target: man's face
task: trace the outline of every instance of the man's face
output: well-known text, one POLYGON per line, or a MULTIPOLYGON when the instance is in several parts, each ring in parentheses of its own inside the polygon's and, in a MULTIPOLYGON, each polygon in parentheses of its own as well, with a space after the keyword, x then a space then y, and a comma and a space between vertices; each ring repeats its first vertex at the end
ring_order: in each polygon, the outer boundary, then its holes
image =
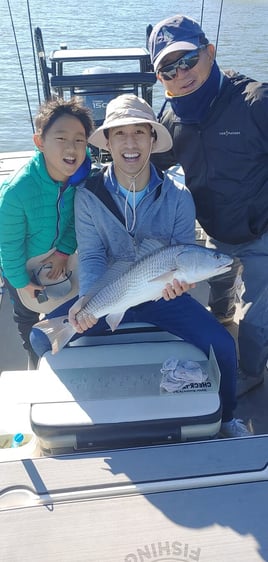
POLYGON ((115 168, 116 171, 118 165, 124 173, 130 176, 135 176, 146 165, 146 161, 148 161, 152 146, 153 140, 154 140, 151 133, 151 126, 148 124, 127 125, 109 128, 109 139, 107 143, 107 147, 112 156, 115 168))
POLYGON ((197 63, 193 68, 185 69, 178 68, 175 77, 170 80, 166 80, 159 72, 159 70, 183 57, 183 56, 190 51, 177 51, 167 55, 161 62, 158 69, 157 74, 158 79, 161 81, 166 91, 167 91, 174 96, 183 96, 191 93, 198 89, 207 79, 210 73, 214 59, 215 51, 213 45, 209 44, 205 49, 199 51, 199 58, 197 63))
POLYGON ((68 180, 69 177, 74 174, 83 162, 85 158, 87 141, 85 130, 80 120, 75 117, 67 115, 63 115, 56 120, 42 138, 39 134, 34 135, 34 141, 39 150, 44 154, 47 170, 52 179, 63 182, 68 180))

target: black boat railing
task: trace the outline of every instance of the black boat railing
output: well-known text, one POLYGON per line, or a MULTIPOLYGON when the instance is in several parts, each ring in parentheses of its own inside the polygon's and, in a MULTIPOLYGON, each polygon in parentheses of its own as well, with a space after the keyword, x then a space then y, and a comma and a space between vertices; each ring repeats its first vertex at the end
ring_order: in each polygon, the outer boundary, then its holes
POLYGON ((48 65, 41 29, 37 27, 34 32, 35 44, 37 52, 44 97, 47 100, 56 96, 64 97, 82 93, 88 96, 89 102, 91 94, 95 96, 97 92, 104 95, 110 94, 110 99, 126 91, 140 95, 152 106, 152 88, 156 81, 156 76, 152 69, 148 48, 121 48, 111 49, 107 48, 95 49, 68 49, 64 44, 59 50, 55 50, 50 54, 48 65), (78 74, 77 68, 85 63, 90 64, 98 62, 104 65, 111 61, 116 65, 115 71, 103 68, 103 73, 99 72, 99 66, 94 73, 94 67, 88 69, 84 67, 78 74), (130 67, 131 62, 136 62, 140 71, 125 71, 124 66, 130 67), (75 65, 76 72, 68 72, 75 65))

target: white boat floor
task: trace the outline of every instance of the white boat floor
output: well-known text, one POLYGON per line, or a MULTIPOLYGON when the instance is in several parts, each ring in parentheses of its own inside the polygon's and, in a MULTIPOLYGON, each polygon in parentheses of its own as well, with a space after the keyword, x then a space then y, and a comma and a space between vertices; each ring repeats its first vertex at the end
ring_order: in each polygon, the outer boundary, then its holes
MULTIPOLYGON (((15 324, 12 317, 12 307, 6 290, 2 296, 0 307, 0 332, 1 336, 0 345, 0 372, 11 370, 23 370, 27 369, 27 356, 24 350, 15 324)), ((259 435, 268 433, 268 418, 267 414, 268 394, 268 377, 266 377, 264 383, 244 396, 238 399, 237 407, 235 412, 235 416, 244 420, 248 427, 252 428, 254 434, 259 435)), ((235 317, 235 321, 229 329, 229 330, 236 339, 238 327, 239 308, 235 317)))
POLYGON ((34 151, 23 151, 19 152, 0 153, 0 180, 1 182, 12 173, 17 170, 25 164, 29 159, 33 155, 34 151))

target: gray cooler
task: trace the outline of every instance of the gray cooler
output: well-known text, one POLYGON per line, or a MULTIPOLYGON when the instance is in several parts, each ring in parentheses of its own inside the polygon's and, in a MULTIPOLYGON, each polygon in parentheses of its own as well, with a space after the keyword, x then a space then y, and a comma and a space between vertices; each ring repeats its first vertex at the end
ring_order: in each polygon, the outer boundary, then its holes
POLYGON ((31 423, 34 433, 38 436, 42 450, 45 454, 92 450, 161 444, 213 438, 218 433, 221 422, 221 408, 219 394, 220 373, 212 347, 209 358, 199 349, 166 332, 143 331, 80 339, 76 345, 67 348, 53 356, 49 352, 41 359, 38 375, 38 383, 31 401, 31 423), (207 382, 191 384, 180 392, 163 392, 160 388, 162 363, 169 357, 197 361, 208 374, 207 382))

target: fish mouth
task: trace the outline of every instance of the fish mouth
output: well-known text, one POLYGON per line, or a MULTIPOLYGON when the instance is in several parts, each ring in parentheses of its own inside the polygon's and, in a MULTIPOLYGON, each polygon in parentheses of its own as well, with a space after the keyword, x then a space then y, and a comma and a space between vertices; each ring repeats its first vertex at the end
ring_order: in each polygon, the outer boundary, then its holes
POLYGON ((223 273, 227 272, 231 270, 231 264, 227 265, 219 266, 218 265, 217 270, 219 273, 223 273))

